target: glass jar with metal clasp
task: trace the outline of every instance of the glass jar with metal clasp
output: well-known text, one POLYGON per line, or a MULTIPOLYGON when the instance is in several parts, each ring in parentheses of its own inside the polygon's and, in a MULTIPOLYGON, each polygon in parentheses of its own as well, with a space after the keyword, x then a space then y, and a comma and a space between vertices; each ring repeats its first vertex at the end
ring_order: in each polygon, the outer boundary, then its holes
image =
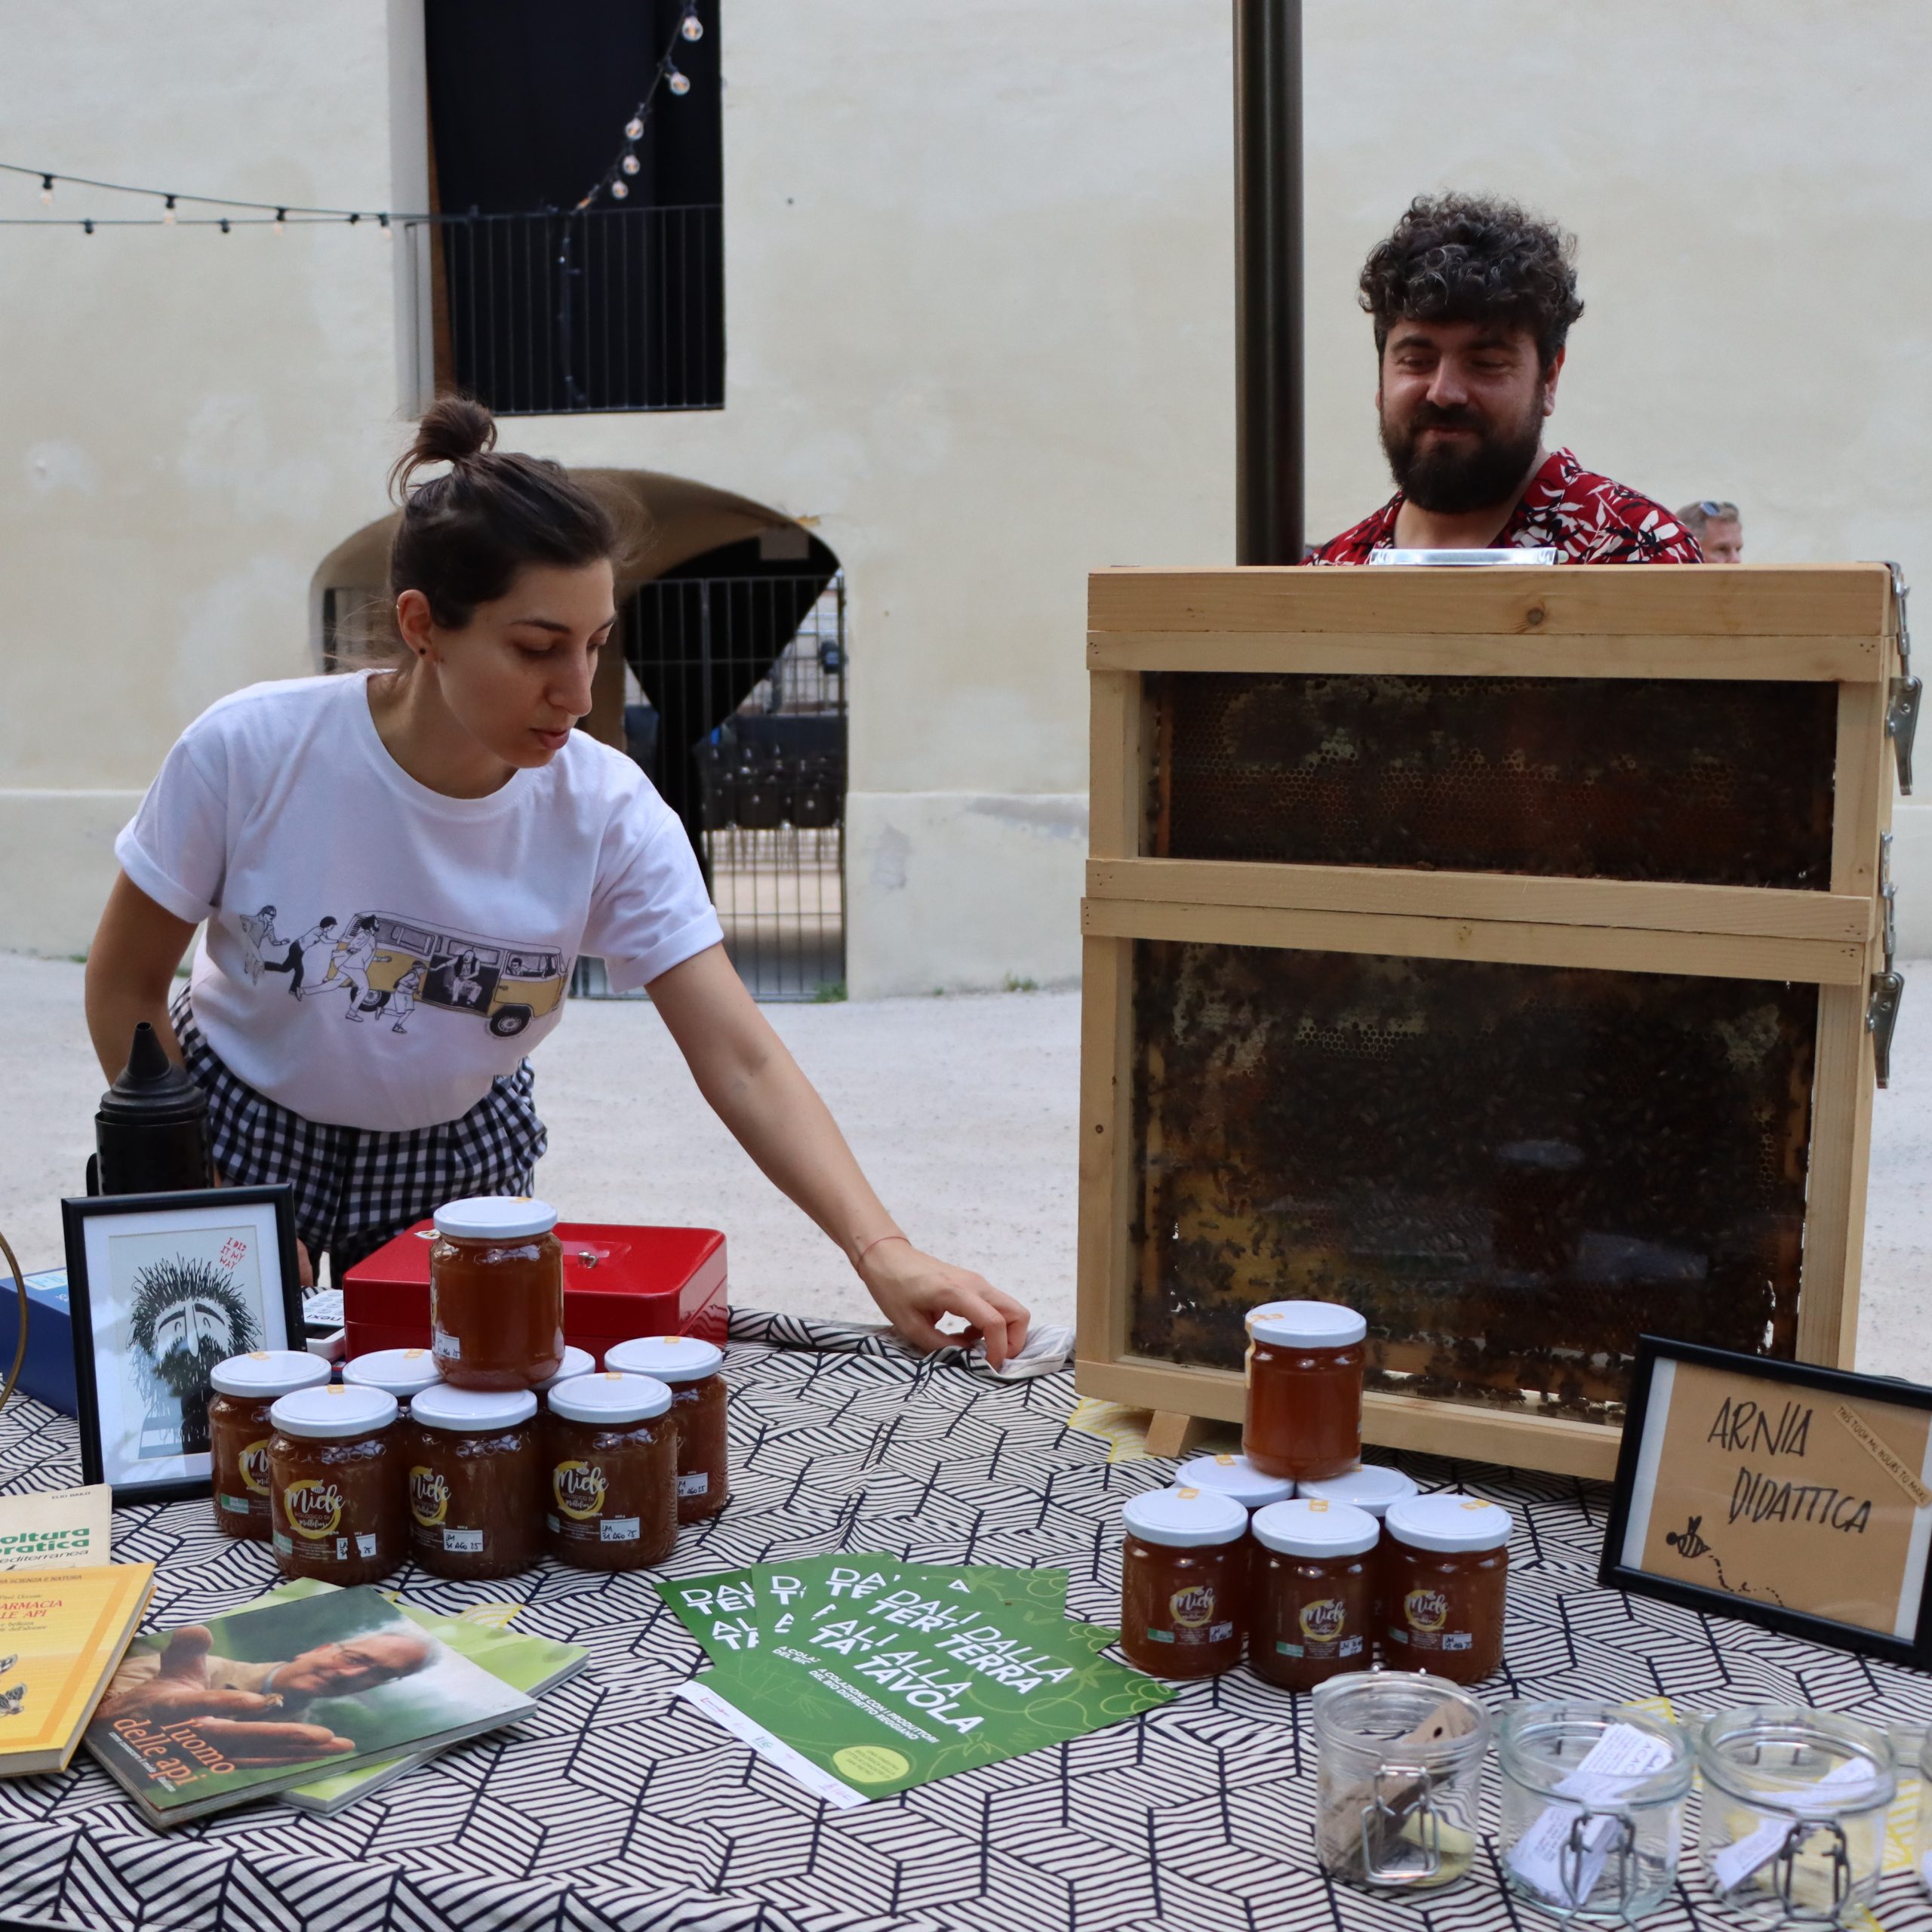
POLYGON ((1684 1808, 1693 1777, 1690 1740, 1675 1724, 1626 1707, 1587 1701, 1519 1702, 1504 1707, 1497 1721, 1497 1749, 1501 1793, 1500 1848, 1505 1881, 1520 1896, 1556 1917, 1628 1924, 1660 1908, 1677 1880, 1684 1808))
POLYGON ((1316 1850, 1323 1871, 1347 1882, 1379 1889, 1428 1890, 1447 1885, 1469 1872, 1477 1847, 1478 1795, 1490 1735, 1489 1714, 1476 1697, 1447 1680, 1424 1673, 1375 1670, 1331 1677, 1312 1693, 1312 1718, 1318 1747, 1316 1850))
POLYGON ((1735 1915, 1757 1924, 1844 1924, 1874 1902, 1879 1884, 1888 1810, 1897 1789, 1895 1753, 1885 1733, 1850 1718, 1807 1707, 1764 1706, 1717 1712, 1697 1731, 1695 1759, 1704 1785, 1700 1845, 1703 1875, 1713 1894, 1735 1915))

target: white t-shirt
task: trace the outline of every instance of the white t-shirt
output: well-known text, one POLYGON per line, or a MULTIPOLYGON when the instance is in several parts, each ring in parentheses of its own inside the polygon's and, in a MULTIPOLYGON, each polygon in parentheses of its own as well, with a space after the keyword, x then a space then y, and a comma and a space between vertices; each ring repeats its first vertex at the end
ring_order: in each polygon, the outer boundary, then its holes
POLYGON ((221 700, 184 732, 115 848, 121 866, 136 886, 180 918, 208 921, 193 967, 190 997, 196 1022, 216 1053, 242 1080, 306 1118, 392 1131, 446 1122, 463 1114, 557 1024, 578 952, 604 957, 614 989, 632 990, 722 939, 685 831, 632 761, 578 731, 545 768, 520 771, 486 798, 451 798, 405 773, 382 743, 368 708, 367 673, 261 684, 221 700))

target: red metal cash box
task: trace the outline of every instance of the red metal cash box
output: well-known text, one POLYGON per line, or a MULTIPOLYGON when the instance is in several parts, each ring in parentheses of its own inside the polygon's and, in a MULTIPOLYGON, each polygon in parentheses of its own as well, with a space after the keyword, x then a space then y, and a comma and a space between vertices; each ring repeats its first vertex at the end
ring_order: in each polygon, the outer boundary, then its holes
MULTIPOLYGON (((729 1322, 725 1237, 709 1229, 560 1223, 555 1231, 563 1248, 565 1338, 601 1361, 605 1349, 617 1341, 638 1337, 685 1334, 724 1344, 729 1322)), ((429 1346, 429 1260, 434 1224, 426 1220, 398 1235, 347 1272, 343 1284, 348 1353, 352 1356, 379 1349, 429 1346)))

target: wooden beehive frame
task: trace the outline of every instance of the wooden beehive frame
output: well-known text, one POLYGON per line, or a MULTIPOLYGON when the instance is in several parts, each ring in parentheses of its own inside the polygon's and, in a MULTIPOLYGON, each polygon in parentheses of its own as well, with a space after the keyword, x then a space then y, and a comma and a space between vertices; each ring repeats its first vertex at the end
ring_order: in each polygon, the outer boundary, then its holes
MULTIPOLYGON (((1797 1327, 1800 1359, 1848 1367, 1853 1360, 1874 1071, 1866 1015, 1871 976, 1881 968, 1881 835, 1889 825, 1892 762, 1885 725, 1890 680, 1898 672, 1898 613, 1887 568, 1880 564, 1805 567, 1107 570, 1091 578, 1088 657, 1091 683, 1091 816, 1084 934, 1078 1386, 1082 1393, 1182 1417, 1238 1420, 1244 1398, 1241 1376, 1131 1353, 1134 942, 1160 940, 1812 982, 1819 990, 1809 1175, 1797 1327), (1358 867, 1196 861, 1142 857, 1149 758, 1143 674, 1160 671, 1805 681, 1838 687, 1830 889, 1820 891, 1358 867)), ((1614 1474, 1620 1431, 1594 1423, 1371 1392, 1364 1426, 1371 1442, 1598 1478, 1614 1474)))

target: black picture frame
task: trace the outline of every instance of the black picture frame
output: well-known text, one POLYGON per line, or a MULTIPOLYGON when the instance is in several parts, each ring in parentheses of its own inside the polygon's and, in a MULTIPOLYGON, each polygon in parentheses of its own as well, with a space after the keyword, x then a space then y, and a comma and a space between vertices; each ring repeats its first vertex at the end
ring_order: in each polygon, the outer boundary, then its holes
POLYGON ((261 1208, 271 1209, 274 1223, 273 1262, 279 1279, 269 1281, 267 1242, 263 1242, 263 1347, 300 1350, 305 1340, 291 1185, 279 1183, 179 1192, 65 1198, 61 1203, 72 1337, 82 1475, 85 1484, 110 1483, 115 1507, 135 1503, 165 1503, 211 1494, 211 1460, 207 1451, 185 1451, 170 1460, 189 1465, 188 1474, 177 1472, 145 1483, 109 1469, 102 1433, 103 1409, 95 1341, 96 1313, 103 1297, 114 1294, 113 1284, 90 1280, 88 1232, 90 1226, 112 1217, 171 1217, 199 1212, 214 1221, 233 1221, 239 1213, 259 1220, 261 1208), (281 1333, 273 1331, 278 1315, 281 1333))
POLYGON ((1611 1507, 1597 1578, 1603 1587, 1653 1598, 1708 1614, 1731 1617, 1841 1651, 1878 1658, 1921 1670, 1932 1670, 1932 1548, 1921 1553, 1921 1592, 1915 1632, 1909 1638, 1658 1574, 1623 1561, 1623 1552, 1629 1531, 1657 1367, 1665 1362, 1696 1364, 1760 1381, 1770 1389, 1798 1389, 1932 1412, 1932 1386, 1820 1365, 1763 1357, 1646 1334, 1638 1338, 1611 1507))

